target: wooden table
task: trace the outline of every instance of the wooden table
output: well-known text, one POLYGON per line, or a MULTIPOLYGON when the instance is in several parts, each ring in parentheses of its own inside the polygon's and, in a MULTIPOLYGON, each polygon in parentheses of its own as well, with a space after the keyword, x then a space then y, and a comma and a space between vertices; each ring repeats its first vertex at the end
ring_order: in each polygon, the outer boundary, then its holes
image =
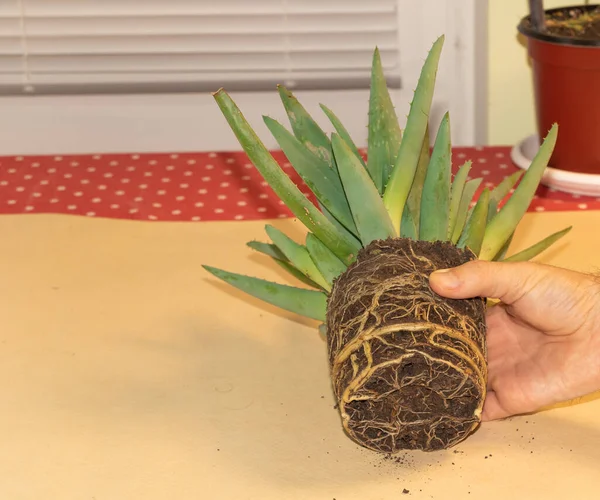
MULTIPOLYGON (((291 279, 244 244, 253 238, 265 239, 263 227, 267 221, 298 237, 304 232, 300 223, 286 217, 251 218, 243 220, 154 220, 139 216, 156 208, 140 202, 133 217, 82 216, 63 213, 11 213, 0 216, 0 267, 1 285, 0 378, 3 382, 0 403, 0 498, 9 500, 82 499, 272 500, 459 499, 527 499, 598 498, 600 486, 600 401, 593 396, 537 414, 487 424, 455 450, 430 454, 408 453, 391 462, 355 445, 343 434, 330 389, 324 342, 311 323, 247 297, 215 280, 199 266, 204 263, 280 281, 291 279)), ((539 260, 579 270, 597 271, 600 212, 573 208, 567 211, 547 210, 527 213, 510 250, 515 252, 549 233, 573 223, 574 231, 539 260)), ((161 214, 175 211, 176 198, 161 214)))

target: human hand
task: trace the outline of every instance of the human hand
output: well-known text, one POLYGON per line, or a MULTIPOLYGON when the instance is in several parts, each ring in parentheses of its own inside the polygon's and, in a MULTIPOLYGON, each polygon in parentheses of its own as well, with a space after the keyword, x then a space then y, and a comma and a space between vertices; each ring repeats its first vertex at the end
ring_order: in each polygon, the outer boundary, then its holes
POLYGON ((487 312, 488 376, 488 392, 483 410, 482 420, 492 420, 538 410, 542 407, 586 395, 600 389, 600 281, 592 276, 560 268, 529 262, 502 263, 476 260, 449 270, 437 271, 430 276, 430 285, 436 293, 449 298, 470 298, 479 296, 500 299, 500 304, 492 306, 487 312))

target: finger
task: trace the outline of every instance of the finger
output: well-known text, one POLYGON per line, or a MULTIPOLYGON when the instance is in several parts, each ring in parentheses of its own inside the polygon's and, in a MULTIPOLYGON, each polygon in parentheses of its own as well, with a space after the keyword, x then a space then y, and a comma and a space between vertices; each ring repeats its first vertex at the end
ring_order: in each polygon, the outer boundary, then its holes
POLYGON ((544 265, 526 262, 503 263, 475 260, 453 268, 435 271, 430 275, 430 285, 435 292, 443 296, 451 298, 461 298, 484 297, 499 299, 506 304, 512 304, 531 290, 548 272, 544 265))
POLYGON ((505 418, 511 415, 502 406, 495 392, 490 390, 487 394, 486 399, 484 403, 482 414, 482 421, 490 421, 505 418))

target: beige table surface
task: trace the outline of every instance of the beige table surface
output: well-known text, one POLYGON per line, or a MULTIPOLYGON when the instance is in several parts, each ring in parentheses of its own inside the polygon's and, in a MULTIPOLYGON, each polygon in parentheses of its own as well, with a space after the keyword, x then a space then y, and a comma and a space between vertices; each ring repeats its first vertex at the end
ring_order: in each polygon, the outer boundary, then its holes
MULTIPOLYGON (((2 394, 0 401, 0 500, 247 499, 367 500, 404 498, 467 499, 600 499, 600 399, 591 398, 531 416, 487 424, 454 451, 405 454, 397 464, 356 446, 342 433, 330 391, 324 344, 310 321, 304 322, 221 285, 199 266, 206 263, 281 281, 289 278, 244 245, 248 239, 263 238, 263 222, 165 223, 90 219, 66 216, 0 216, 0 288, 1 292, 0 371, 2 394)), ((600 212, 528 214, 513 244, 515 250, 571 222, 576 226, 564 242, 544 255, 543 261, 587 271, 599 266, 600 212)), ((273 223, 300 236, 303 226, 291 220, 278 220, 273 223)))

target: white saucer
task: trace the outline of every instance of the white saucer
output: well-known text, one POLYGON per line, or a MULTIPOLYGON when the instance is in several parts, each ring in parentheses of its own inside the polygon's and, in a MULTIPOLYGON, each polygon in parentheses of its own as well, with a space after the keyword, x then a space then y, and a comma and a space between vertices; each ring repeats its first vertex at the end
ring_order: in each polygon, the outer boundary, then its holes
MULTIPOLYGON (((542 178, 541 183, 549 187, 560 191, 587 196, 600 196, 600 175, 565 171, 547 167, 545 173, 542 178)), ((526 170, 537 152, 539 147, 539 142, 538 135, 535 134, 528 137, 513 147, 511 151, 511 158, 519 168, 526 170)))

